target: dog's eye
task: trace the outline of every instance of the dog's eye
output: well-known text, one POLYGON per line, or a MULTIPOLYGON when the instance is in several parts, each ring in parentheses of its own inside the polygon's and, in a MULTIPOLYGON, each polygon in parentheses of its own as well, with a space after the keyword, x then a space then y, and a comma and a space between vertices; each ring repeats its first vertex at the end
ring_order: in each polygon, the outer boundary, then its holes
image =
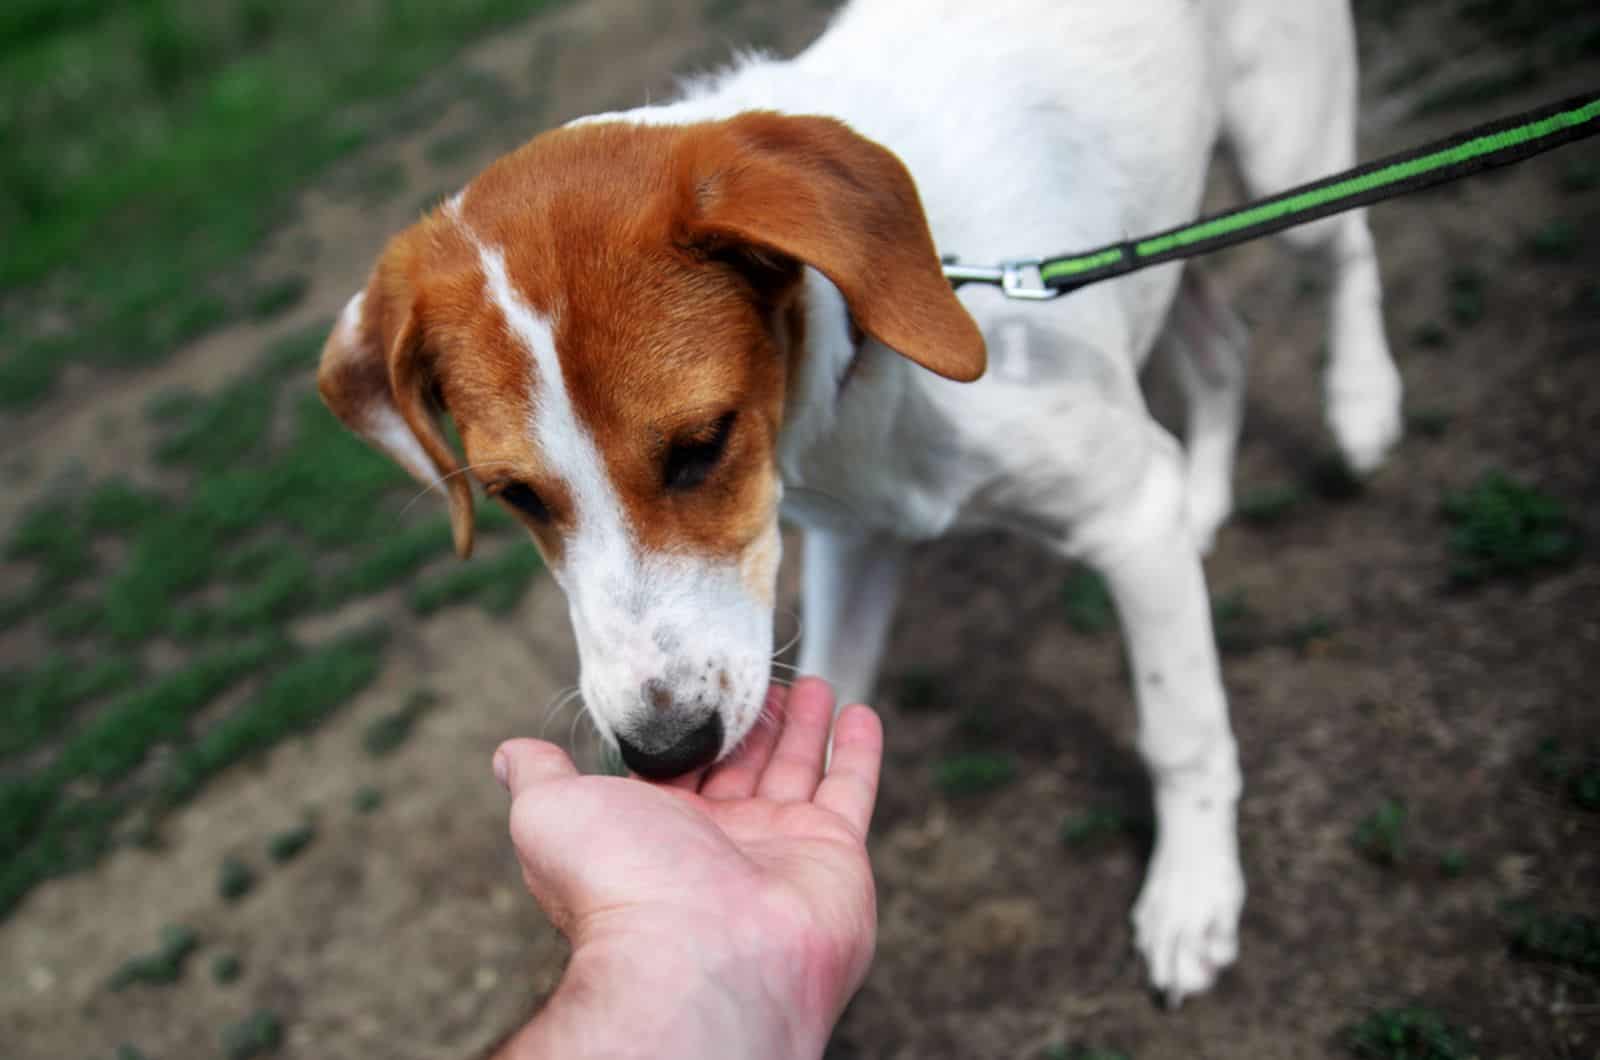
POLYGON ((735 412, 729 412, 716 421, 711 427, 700 435, 676 442, 669 448, 663 474, 664 485, 669 491, 685 491, 701 485, 714 469, 724 452, 735 418, 735 412))
POLYGON ((539 523, 549 523, 551 515, 546 505, 534 490, 522 483, 512 483, 499 490, 498 497, 504 502, 539 523))

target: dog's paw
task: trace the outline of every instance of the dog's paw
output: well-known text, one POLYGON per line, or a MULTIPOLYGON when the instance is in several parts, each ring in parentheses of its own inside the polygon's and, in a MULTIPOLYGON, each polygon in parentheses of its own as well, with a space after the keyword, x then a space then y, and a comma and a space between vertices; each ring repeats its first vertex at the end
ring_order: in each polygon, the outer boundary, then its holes
POLYGON ((1363 475, 1376 471, 1402 435, 1402 382, 1391 360, 1384 358, 1363 365, 1359 374, 1348 372, 1331 374, 1327 385, 1327 419, 1341 453, 1351 470, 1363 475))
POLYGON ((1237 954, 1237 927, 1245 895, 1243 877, 1235 856, 1226 849, 1207 854, 1193 850, 1181 857, 1158 846, 1132 917, 1136 946, 1145 961, 1151 984, 1170 1007, 1176 1008, 1184 998, 1208 990, 1237 954))

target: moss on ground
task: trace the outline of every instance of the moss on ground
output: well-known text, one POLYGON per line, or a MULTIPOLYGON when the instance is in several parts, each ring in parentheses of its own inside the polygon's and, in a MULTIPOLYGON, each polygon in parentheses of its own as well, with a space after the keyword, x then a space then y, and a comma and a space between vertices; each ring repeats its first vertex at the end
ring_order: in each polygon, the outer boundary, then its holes
POLYGON ((1580 550, 1577 531, 1562 502, 1533 487, 1517 481, 1502 472, 1492 471, 1483 475, 1473 486, 1446 496, 1442 512, 1451 527, 1449 546, 1452 557, 1451 576, 1457 584, 1472 584, 1496 577, 1525 576, 1569 564, 1580 550))
MULTIPOLYGON (((12 527, 4 554, 26 572, 23 593, 0 603, 0 618, 10 628, 36 623, 57 646, 29 667, 0 672, 0 692, 11 707, 0 718, 0 758, 27 762, 0 780, 0 916, 41 880, 90 865, 117 841, 119 826, 134 812, 147 833, 164 810, 192 796, 219 772, 321 723, 378 675, 387 645, 386 631, 368 628, 317 644, 299 644, 289 633, 293 621, 393 587, 451 554, 448 520, 439 512, 409 510, 418 488, 387 461, 345 431, 308 390, 309 373, 325 323, 273 343, 247 373, 209 396, 173 391, 150 409, 158 427, 152 456, 169 471, 159 489, 113 478, 40 497, 12 527), (143 661, 157 645, 178 661, 152 672, 143 661), (96 558, 103 545, 115 546, 121 560, 102 570, 96 558), (169 749, 157 768, 148 765, 156 747, 169 749), (219 716, 213 708, 238 688, 219 716)), ((446 569, 415 585, 414 602, 421 613, 468 600, 501 614, 515 605, 539 568, 537 551, 516 540, 469 564, 446 569)), ((488 540, 517 524, 494 508, 483 508, 482 530, 488 540)))
POLYGON ((1018 774, 1018 763, 1010 754, 985 752, 970 752, 948 756, 934 765, 934 777, 936 785, 945 796, 955 798, 970 797, 994 791, 1012 782, 1018 774))
POLYGON ((291 276, 256 285, 240 278, 234 264, 261 242, 291 205, 294 188, 370 139, 375 120, 352 104, 404 90, 474 36, 548 6, 548 0, 461 0, 448 4, 325 5, 305 0, 208 4, 193 0, 150 0, 133 6, 101 0, 17 0, 0 13, 0 96, 12 104, 0 109, 0 230, 6 232, 0 285, 19 294, 0 323, 0 407, 24 407, 49 395, 63 366, 81 362, 103 367, 147 364, 233 317, 263 317, 283 312, 303 295, 303 281, 291 276), (60 318, 73 322, 65 333, 49 325, 60 318))
POLYGON ((1465 1033, 1438 1014, 1422 1007, 1402 1006, 1374 1011, 1346 1030, 1342 1038, 1349 1052, 1363 1060, 1473 1060, 1477 1055, 1465 1033))

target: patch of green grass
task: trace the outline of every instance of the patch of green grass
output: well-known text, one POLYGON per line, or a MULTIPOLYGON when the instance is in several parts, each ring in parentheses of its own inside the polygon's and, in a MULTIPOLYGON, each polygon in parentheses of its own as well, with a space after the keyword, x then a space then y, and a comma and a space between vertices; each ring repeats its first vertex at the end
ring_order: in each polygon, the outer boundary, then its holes
POLYGON ((86 499, 82 525, 90 532, 97 534, 125 534, 133 531, 151 519, 159 515, 163 507, 163 499, 156 494, 144 491, 117 480, 107 480, 95 486, 86 499))
POLYGON ((182 738, 192 716, 222 692, 267 663, 283 649, 271 639, 258 639, 233 647, 216 650, 185 667, 165 675, 124 696, 101 711, 66 744, 50 769, 50 774, 63 780, 89 777, 106 784, 118 780, 140 763, 155 744, 182 738))
POLYGON ((1344 1031, 1343 1043, 1354 1056, 1367 1060, 1473 1060, 1477 1055, 1465 1033, 1434 1012, 1420 1007, 1405 1006, 1382 1009, 1371 1013, 1344 1031))
POLYGON ((431 691, 419 690, 412 694, 400 709, 380 716, 367 726, 363 734, 363 746, 368 754, 377 757, 386 755, 397 749, 407 741, 416 723, 438 700, 431 691))
POLYGON ((225 857, 219 869, 218 890, 219 895, 224 901, 235 902, 251 892, 256 884, 256 873, 247 863, 235 856, 230 855, 225 857))
POLYGON ((1527 247, 1530 254, 1538 259, 1554 262, 1569 262, 1576 256, 1581 244, 1579 229, 1570 222, 1560 219, 1551 219, 1532 232, 1527 239, 1527 247))
POLYGON ((384 793, 379 789, 370 785, 364 785, 355 791, 352 797, 352 807, 356 812, 364 815, 372 813, 381 808, 384 800, 384 793))
POLYGON ((257 375, 264 380, 272 381, 309 372, 317 365, 322 347, 334 323, 331 319, 323 319, 288 334, 270 344, 258 360, 256 368, 257 375))
POLYGON ((1600 919, 1585 913, 1545 913, 1525 912, 1518 917, 1511 931, 1511 949, 1514 954, 1525 959, 1561 965, 1591 975, 1600 974, 1600 919))
POLYGON ((1130 1060, 1129 1054, 1117 1050, 1083 1046, 1069 1046, 1063 1043, 1047 1046, 1043 1055, 1045 1060, 1130 1060))
POLYGON ((7 236, 0 285, 24 293, 38 320, 71 319, 72 333, 44 338, 31 333, 35 325, 6 327, 19 341, 0 360, 0 402, 16 406, 44 396, 66 363, 144 364, 250 306, 248 286, 229 281, 230 266, 272 231, 300 183, 368 139, 368 120, 350 104, 402 91, 477 34, 546 7, 545 0, 464 0, 448 4, 325 5, 304 0, 212 6, 193 0, 146 0, 138 5, 96 9, 93 17, 48 22, 25 38, 0 37, 0 139, 0 228, 7 236))
POLYGON ((90 536, 77 524, 72 505, 63 500, 48 499, 29 508, 13 528, 5 553, 8 559, 29 562, 34 566, 39 584, 52 587, 62 586, 93 569, 94 561, 90 548, 90 536))
POLYGON ((1281 522, 1305 497, 1300 487, 1292 483, 1283 483, 1254 489, 1242 495, 1236 505, 1236 511, 1241 518, 1253 524, 1264 526, 1281 522))
POLYGON ((207 780, 231 764, 256 757, 287 738, 312 729, 370 683, 380 669, 388 633, 380 628, 354 632, 302 653, 274 671, 254 696, 183 748, 169 765, 163 785, 166 798, 174 802, 192 796, 207 780))
POLYGON ((1359 822, 1353 837, 1354 845, 1360 854, 1375 864, 1391 868, 1400 864, 1405 855, 1407 811, 1403 803, 1394 799, 1387 799, 1370 814, 1359 822))
POLYGON ((1067 622, 1075 631, 1085 634, 1095 634, 1116 628, 1116 615, 1112 599, 1101 575, 1087 568, 1079 567, 1070 574, 1062 588, 1062 596, 1067 622))
POLYGON ((945 796, 953 798, 971 797, 994 791, 1012 782, 1018 774, 1018 766, 1014 757, 1008 754, 985 752, 970 752, 948 756, 934 766, 934 778, 936 785, 945 796))
POLYGON ((191 416, 202 402, 201 396, 191 388, 184 386, 173 386, 158 391, 147 400, 144 407, 144 415, 147 421, 159 425, 173 422, 191 416))
POLYGON ((67 597, 44 613, 44 625, 51 637, 58 641, 68 641, 85 637, 100 625, 101 611, 97 602, 90 599, 67 597))
POLYGON ((1059 831, 1060 840, 1069 847, 1082 848, 1096 845, 1116 836, 1135 834, 1146 829, 1147 824, 1119 809, 1114 808, 1096 807, 1077 812, 1068 816, 1063 822, 1059 831))
POLYGON ((228 985, 239 980, 243 970, 242 962, 236 954, 230 953, 221 953, 214 956, 211 962, 211 974, 214 981, 220 985, 228 985))
POLYGON ((1439 859, 1439 870, 1442 876, 1448 879, 1458 879, 1465 874, 1468 864, 1468 858, 1464 851, 1457 848, 1451 848, 1443 853, 1439 859))
POLYGON ((257 1010, 240 1022, 227 1028, 222 1035, 223 1050, 227 1060, 249 1060, 274 1053, 281 1047, 284 1036, 281 1019, 272 1011, 264 1008, 257 1010))
POLYGON ((449 519, 440 515, 390 531, 374 542, 373 546, 340 567, 325 584, 321 592, 321 605, 330 606, 353 597, 367 595, 401 582, 431 562, 451 554, 453 549, 449 519))
POLYGON ((288 311, 301 302, 309 290, 310 282, 304 275, 292 274, 267 282, 252 293, 248 309, 249 316, 258 320, 266 320, 288 311))
POLYGON ((495 555, 478 559, 419 582, 411 594, 412 607, 420 615, 430 615, 447 606, 474 600, 491 614, 502 615, 510 612, 520 601, 524 591, 542 566, 537 551, 526 543, 516 542, 503 548, 495 555))
POLYGON ((1580 550, 1577 531, 1561 502, 1537 489, 1518 482, 1500 471, 1489 471, 1468 489, 1446 496, 1442 512, 1450 525, 1449 547, 1452 555, 1451 578, 1458 584, 1474 584, 1493 577, 1518 577, 1569 564, 1580 550))
POLYGON ((314 841, 317 833, 315 825, 309 820, 294 827, 275 834, 269 838, 267 848, 269 857, 276 863, 283 864, 294 859, 314 841))
POLYGON ((114 1060, 148 1060, 148 1057, 134 1045, 127 1043, 118 1045, 114 1060))
MULTIPOLYGON (((9 708, 0 719, 0 758, 38 751, 39 767, 0 779, 0 916, 39 881, 86 867, 117 840, 119 823, 131 815, 137 832, 154 835, 154 818, 230 765, 318 724, 370 680, 382 663, 383 637, 360 635, 309 647, 289 643, 283 633, 291 619, 384 589, 450 551, 448 522, 437 513, 414 525, 395 519, 416 489, 405 475, 350 434, 308 393, 275 418, 265 413, 290 377, 305 379, 326 328, 319 324, 275 342, 245 376, 211 395, 173 394, 154 408, 161 454, 181 484, 154 490, 122 481, 88 483, 72 494, 51 494, 25 511, 5 541, 5 552, 33 582, 0 603, 0 624, 43 623, 64 645, 33 670, 0 672, 0 692, 9 708), (132 662, 155 637, 173 638, 191 654, 180 665, 146 677, 132 662), (195 720, 238 683, 257 676, 262 685, 201 727, 195 720), (119 544, 117 567, 95 578, 95 548, 108 537, 119 544), (150 777, 138 770, 155 746, 172 748, 162 770, 150 777)), ((429 602, 471 598, 497 609, 514 605, 537 567, 537 551, 522 546, 419 586, 429 602)), ((518 525, 495 506, 480 509, 485 535, 518 525)))
POLYGON ((0 671, 0 702, 7 704, 0 714, 0 760, 35 747, 67 726, 74 711, 86 702, 129 686, 141 677, 142 667, 136 659, 112 656, 100 657, 87 662, 61 653, 50 656, 33 671, 0 671))
POLYGON ((190 928, 180 925, 169 925, 162 930, 159 946, 152 952, 131 958, 118 967, 110 977, 107 984, 112 991, 119 991, 135 984, 156 985, 169 985, 181 978, 188 959, 199 946, 198 935, 190 928))
POLYGON ((254 376, 246 376, 230 384, 195 407, 192 414, 179 420, 176 429, 167 434, 155 450, 157 461, 167 464, 185 464, 204 470, 220 470, 249 455, 265 437, 273 417, 276 391, 262 387, 254 376))

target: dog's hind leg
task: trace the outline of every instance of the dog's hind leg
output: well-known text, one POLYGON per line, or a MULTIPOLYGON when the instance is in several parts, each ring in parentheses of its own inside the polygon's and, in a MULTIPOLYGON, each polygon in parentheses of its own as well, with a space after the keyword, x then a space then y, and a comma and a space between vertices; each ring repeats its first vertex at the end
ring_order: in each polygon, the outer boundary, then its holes
MULTIPOLYGON (((1222 31, 1224 71, 1224 128, 1250 192, 1257 196, 1278 192, 1350 167, 1355 162, 1356 64, 1354 33, 1347 0, 1232 0, 1222 31)), ((1365 211, 1357 210, 1285 231, 1284 237, 1292 246, 1317 253, 1331 271, 1329 354, 1324 380, 1325 414, 1343 456, 1355 472, 1374 471, 1401 435, 1401 378, 1391 356, 1383 326, 1379 269, 1365 211)))
POLYGON ((1163 346, 1184 395, 1186 407, 1186 518, 1200 552, 1209 553, 1217 531, 1231 512, 1233 466, 1242 420, 1247 378, 1247 330, 1199 268, 1187 267, 1163 340, 1163 346))

